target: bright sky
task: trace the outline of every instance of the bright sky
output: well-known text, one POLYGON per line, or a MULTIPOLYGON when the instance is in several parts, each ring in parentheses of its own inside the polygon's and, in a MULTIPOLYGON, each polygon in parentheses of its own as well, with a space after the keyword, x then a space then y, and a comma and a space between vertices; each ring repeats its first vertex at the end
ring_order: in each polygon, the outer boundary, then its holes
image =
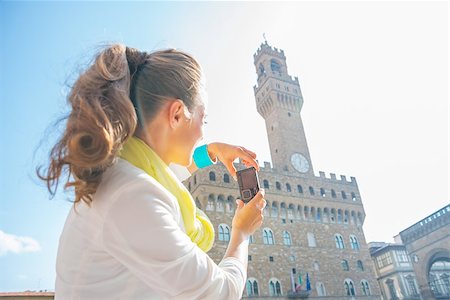
POLYGON ((449 57, 448 2, 334 2, 198 3, 72 3, 0 2, 0 281, 0 291, 54 289, 54 265, 59 234, 71 204, 67 201, 72 195, 60 193, 50 201, 44 186, 35 178, 35 166, 45 161, 46 153, 60 132, 51 125, 66 112, 65 101, 67 86, 100 45, 116 41, 148 51, 170 47, 180 48, 193 54, 203 66, 206 75, 209 100, 206 141, 222 141, 244 145, 257 152, 260 162, 271 160, 263 119, 256 112, 253 89, 257 79, 252 57, 262 42, 264 31, 270 44, 285 51, 290 75, 299 77, 304 100, 302 116, 315 171, 356 176, 367 216, 364 226, 366 240, 391 242, 394 235, 449 203, 449 57))

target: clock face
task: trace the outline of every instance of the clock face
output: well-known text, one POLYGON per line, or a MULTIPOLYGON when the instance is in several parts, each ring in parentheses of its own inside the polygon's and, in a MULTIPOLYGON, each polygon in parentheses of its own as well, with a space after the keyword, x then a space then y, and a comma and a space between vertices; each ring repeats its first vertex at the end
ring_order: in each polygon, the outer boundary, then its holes
POLYGON ((291 157, 291 163, 296 170, 302 173, 304 173, 308 172, 309 168, 309 163, 308 161, 302 154, 298 153, 293 153, 291 157))

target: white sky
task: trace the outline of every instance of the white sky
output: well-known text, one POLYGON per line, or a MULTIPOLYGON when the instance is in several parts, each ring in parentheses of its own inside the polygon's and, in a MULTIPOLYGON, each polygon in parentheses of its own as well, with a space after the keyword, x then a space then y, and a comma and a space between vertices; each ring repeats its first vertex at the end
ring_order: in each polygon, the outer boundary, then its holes
POLYGON ((206 136, 207 141, 220 140, 247 146, 258 153, 260 162, 271 160, 264 123, 256 110, 252 87, 256 84, 256 75, 253 63, 253 54, 263 40, 261 33, 265 32, 269 44, 285 51, 289 75, 299 77, 304 100, 302 115, 315 173, 322 171, 356 177, 367 215, 364 228, 367 241, 392 241, 393 236, 449 203, 448 150, 448 7, 446 2, 434 3, 387 3, 354 2, 342 3, 318 3, 302 2, 279 5, 272 3, 240 5, 238 9, 231 9, 229 5, 215 9, 222 12, 213 19, 197 19, 197 28, 203 28, 202 34, 195 37, 189 35, 191 50, 204 66, 209 94, 209 114, 206 136))

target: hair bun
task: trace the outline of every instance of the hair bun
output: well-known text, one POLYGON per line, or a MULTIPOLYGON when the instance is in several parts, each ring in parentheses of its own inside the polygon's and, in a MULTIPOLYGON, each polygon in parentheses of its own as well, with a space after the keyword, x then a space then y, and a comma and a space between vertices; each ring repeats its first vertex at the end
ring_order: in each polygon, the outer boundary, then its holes
POLYGON ((148 57, 146 52, 142 52, 135 48, 127 47, 126 48, 126 56, 128 63, 128 65, 130 70, 130 74, 133 75, 140 67, 144 65, 148 57))
POLYGON ((110 164, 113 141, 111 141, 111 133, 104 127, 92 128, 92 122, 85 122, 86 126, 80 125, 84 128, 79 128, 70 138, 68 142, 68 154, 67 158, 68 162, 81 168, 95 168, 110 164))

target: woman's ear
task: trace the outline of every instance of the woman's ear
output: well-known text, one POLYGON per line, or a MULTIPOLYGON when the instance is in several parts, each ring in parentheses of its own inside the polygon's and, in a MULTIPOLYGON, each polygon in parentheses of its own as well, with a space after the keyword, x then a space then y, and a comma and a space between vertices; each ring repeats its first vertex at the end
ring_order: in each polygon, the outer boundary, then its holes
POLYGON ((169 123, 171 128, 175 128, 179 126, 179 125, 183 119, 184 115, 184 104, 182 100, 178 99, 171 102, 170 103, 168 107, 168 113, 169 123))

